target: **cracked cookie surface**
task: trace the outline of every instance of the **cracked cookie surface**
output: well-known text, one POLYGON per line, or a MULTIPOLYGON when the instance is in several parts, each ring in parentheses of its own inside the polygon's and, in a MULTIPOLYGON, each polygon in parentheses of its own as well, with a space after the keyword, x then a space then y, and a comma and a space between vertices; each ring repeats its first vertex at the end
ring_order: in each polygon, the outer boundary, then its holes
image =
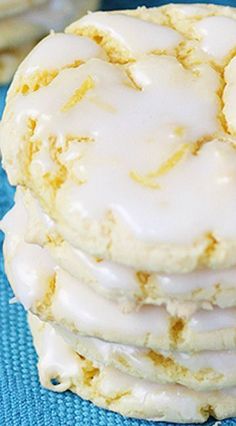
POLYGON ((8 100, 1 127, 1 145, 4 166, 12 183, 21 184, 31 189, 47 213, 53 217, 62 236, 74 246, 100 258, 109 259, 144 270, 169 273, 189 272, 199 268, 226 268, 236 264, 236 230, 234 223, 236 193, 235 106, 235 49, 236 15, 234 9, 214 6, 169 5, 159 8, 107 13, 99 12, 90 14, 68 27, 65 34, 52 34, 39 45, 19 68, 8 96, 8 100), (61 54, 58 38, 65 43, 65 52, 61 54), (137 35, 144 33, 141 45, 137 35), (33 130, 28 125, 35 122, 33 130))

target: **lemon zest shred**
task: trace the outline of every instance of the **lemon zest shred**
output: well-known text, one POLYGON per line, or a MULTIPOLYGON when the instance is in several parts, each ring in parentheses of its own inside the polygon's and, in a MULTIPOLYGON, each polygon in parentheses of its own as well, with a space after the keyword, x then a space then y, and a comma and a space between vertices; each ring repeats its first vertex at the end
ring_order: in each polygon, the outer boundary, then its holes
POLYGON ((72 108, 83 99, 87 92, 95 87, 95 84, 93 78, 90 76, 88 76, 86 80, 83 82, 79 88, 75 90, 75 91, 68 101, 66 103, 61 109, 62 112, 66 112, 70 109, 72 108))
POLYGON ((94 142, 94 139, 88 136, 82 136, 70 134, 65 137, 65 148, 68 149, 68 145, 71 143, 75 142, 82 143, 89 143, 94 142))
POLYGON ((190 144, 182 144, 181 148, 177 151, 162 164, 158 169, 148 173, 146 176, 149 178, 156 178, 161 176, 167 173, 174 167, 175 167, 185 154, 190 148, 190 144))
POLYGON ((142 184, 144 186, 149 187, 153 189, 159 189, 160 185, 157 183, 153 181, 153 179, 161 176, 169 172, 183 157, 185 153, 189 150, 191 150, 191 146, 192 145, 184 143, 186 144, 182 144, 181 148, 177 151, 167 160, 156 170, 150 172, 144 176, 139 175, 136 171, 130 171, 129 175, 132 179, 138 183, 142 184))
POLYGON ((139 175, 138 173, 134 171, 130 171, 129 175, 131 179, 132 179, 138 183, 144 186, 154 189, 160 189, 160 185, 156 183, 151 179, 148 177, 139 175))

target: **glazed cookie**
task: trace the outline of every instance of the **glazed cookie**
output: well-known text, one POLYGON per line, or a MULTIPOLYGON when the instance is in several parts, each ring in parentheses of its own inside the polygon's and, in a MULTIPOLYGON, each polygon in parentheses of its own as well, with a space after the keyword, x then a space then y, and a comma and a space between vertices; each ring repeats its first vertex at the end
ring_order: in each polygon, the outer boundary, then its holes
POLYGON ((69 389, 86 399, 92 401, 97 405, 130 417, 143 418, 151 420, 186 423, 203 422, 211 415, 218 419, 229 417, 236 415, 235 403, 236 391, 234 387, 226 390, 207 392, 196 392, 179 385, 163 385, 132 377, 111 367, 105 367, 88 359, 75 352, 55 331, 50 325, 40 322, 37 318, 30 316, 29 320, 34 339, 34 343, 39 356, 38 368, 41 383, 45 387, 60 393, 69 389), (52 384, 55 379, 59 384, 52 384))
POLYGON ((236 385, 236 374, 234 369, 236 358, 236 351, 207 351, 195 353, 185 353, 169 351, 155 351, 134 346, 122 345, 90 337, 79 336, 72 333, 60 326, 54 324, 53 327, 74 350, 83 356, 105 366, 110 366, 128 374, 155 382, 164 383, 175 383, 183 385, 191 389, 199 391, 208 390, 214 390, 231 387, 236 385))
POLYGON ((61 38, 65 43, 69 34, 87 43, 88 38, 97 43, 104 52, 103 59, 96 54, 83 59, 83 50, 78 49, 74 67, 67 58, 67 46, 62 53, 57 35, 47 38, 26 60, 17 73, 9 95, 1 127, 1 145, 4 165, 11 183, 24 185, 32 190, 45 210, 56 221, 60 234, 73 245, 93 255, 129 265, 137 269, 165 273, 185 273, 200 268, 228 268, 236 264, 236 228, 234 224, 234 212, 236 207, 235 94, 235 63, 234 59, 236 27, 235 10, 216 6, 192 6, 170 5, 163 8, 146 9, 142 8, 132 12, 111 13, 99 12, 89 14, 69 27, 61 38), (53 64, 48 58, 54 57, 53 44, 60 53, 60 60, 56 55, 53 64), (33 65, 39 57, 40 66, 36 70, 33 65))
POLYGON ((16 296, 26 308, 30 310, 46 321, 52 321, 67 328, 71 332, 104 339, 113 342, 147 347, 151 349, 173 349, 185 351, 212 350, 233 349, 236 345, 236 330, 235 326, 236 312, 235 308, 224 309, 216 308, 210 311, 200 310, 192 315, 191 310, 186 317, 186 310, 177 316, 171 316, 164 308, 151 305, 142 306, 138 311, 126 313, 122 312, 117 304, 102 297, 85 284, 64 270, 55 263, 47 249, 25 242, 24 233, 24 222, 19 227, 15 215, 16 211, 14 208, 4 219, 1 226, 6 235, 4 246, 5 269, 16 296))
POLYGON ((123 311, 127 312, 144 304, 165 305, 169 313, 173 315, 188 315, 201 308, 210 309, 214 306, 223 308, 236 306, 236 269, 232 268, 224 270, 205 270, 193 272, 189 274, 169 275, 150 273, 146 271, 136 270, 104 259, 89 255, 67 243, 58 232, 56 224, 42 210, 38 202, 29 191, 18 188, 15 210, 15 220, 21 228, 21 218, 27 211, 27 221, 25 233, 25 237, 28 242, 47 247, 55 261, 64 269, 81 281, 91 286, 94 291, 98 292, 104 297, 117 302, 123 311))

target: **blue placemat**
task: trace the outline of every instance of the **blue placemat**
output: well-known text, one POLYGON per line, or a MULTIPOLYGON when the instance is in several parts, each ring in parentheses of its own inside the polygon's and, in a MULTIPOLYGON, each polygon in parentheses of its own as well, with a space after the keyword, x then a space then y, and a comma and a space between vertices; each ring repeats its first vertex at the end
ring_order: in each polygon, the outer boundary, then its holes
MULTIPOLYGON (((37 359, 27 325, 25 312, 19 304, 9 305, 9 301, 12 296, 12 292, 5 276, 4 271, 2 253, 2 244, 3 236, 0 232, 0 426, 153 426, 157 423, 128 419, 116 414, 99 409, 69 392, 58 394, 43 389, 39 383, 36 365, 37 359)), ((4 172, 0 165, 0 219, 13 203, 14 189, 9 186, 4 172)), ((141 4, 151 5, 163 4, 163 2, 145 1, 103 0, 103 9, 135 7, 141 4)), ((7 88, 0 88, 0 117, 2 111, 7 88)), ((236 420, 230 419, 220 423, 225 426, 236 426, 236 420)), ((207 426, 213 425, 216 421, 208 420, 207 426)), ((223 4, 228 3, 223 1, 217 2, 223 4)), ((166 425, 158 422, 159 426, 166 425)), ((236 1, 230 4, 236 5, 236 1)))
POLYGON ((159 6, 168 3, 212 3, 222 5, 230 5, 234 7, 236 7, 236 0, 210 0, 212 1, 204 0, 168 0, 170 1, 162 0, 102 0, 101 3, 101 8, 104 10, 122 9, 131 8, 136 8, 136 7, 144 5, 148 7, 157 6, 159 6))

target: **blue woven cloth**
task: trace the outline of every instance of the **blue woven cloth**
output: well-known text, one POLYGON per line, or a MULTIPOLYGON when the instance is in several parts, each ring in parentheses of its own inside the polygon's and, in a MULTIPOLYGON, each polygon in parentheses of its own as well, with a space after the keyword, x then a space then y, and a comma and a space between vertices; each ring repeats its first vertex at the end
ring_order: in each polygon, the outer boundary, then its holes
POLYGON ((212 3, 222 5, 229 5, 235 7, 236 7, 236 0, 210 0, 212 1, 204 0, 168 0, 170 1, 162 0, 102 0, 101 3, 101 8, 104 10, 122 9, 131 8, 136 8, 136 7, 144 5, 148 7, 157 6, 159 6, 168 3, 212 3))
MULTIPOLYGON (((27 325, 25 312, 19 304, 10 305, 9 301, 13 295, 4 273, 2 253, 2 243, 3 237, 0 232, 0 426, 154 426, 158 423, 128 419, 116 414, 97 408, 90 403, 69 392, 58 394, 43 389, 39 383, 36 365, 37 359, 27 325)), ((14 192, 7 182, 5 174, 0 165, 0 219, 12 205, 14 192)), ((103 8, 116 8, 135 7, 143 3, 149 6, 163 3, 152 1, 129 1, 119 0, 115 1, 109 0, 104 0, 103 8)), ((0 88, 0 117, 2 111, 6 92, 6 88, 0 88)), ((236 426, 236 420, 230 419, 220 423, 225 426, 236 426)), ((216 421, 208 420, 207 426, 213 425, 216 421)), ((159 423, 158 426, 164 426, 164 423, 159 423)), ((223 4, 227 2, 219 1, 223 4)))

